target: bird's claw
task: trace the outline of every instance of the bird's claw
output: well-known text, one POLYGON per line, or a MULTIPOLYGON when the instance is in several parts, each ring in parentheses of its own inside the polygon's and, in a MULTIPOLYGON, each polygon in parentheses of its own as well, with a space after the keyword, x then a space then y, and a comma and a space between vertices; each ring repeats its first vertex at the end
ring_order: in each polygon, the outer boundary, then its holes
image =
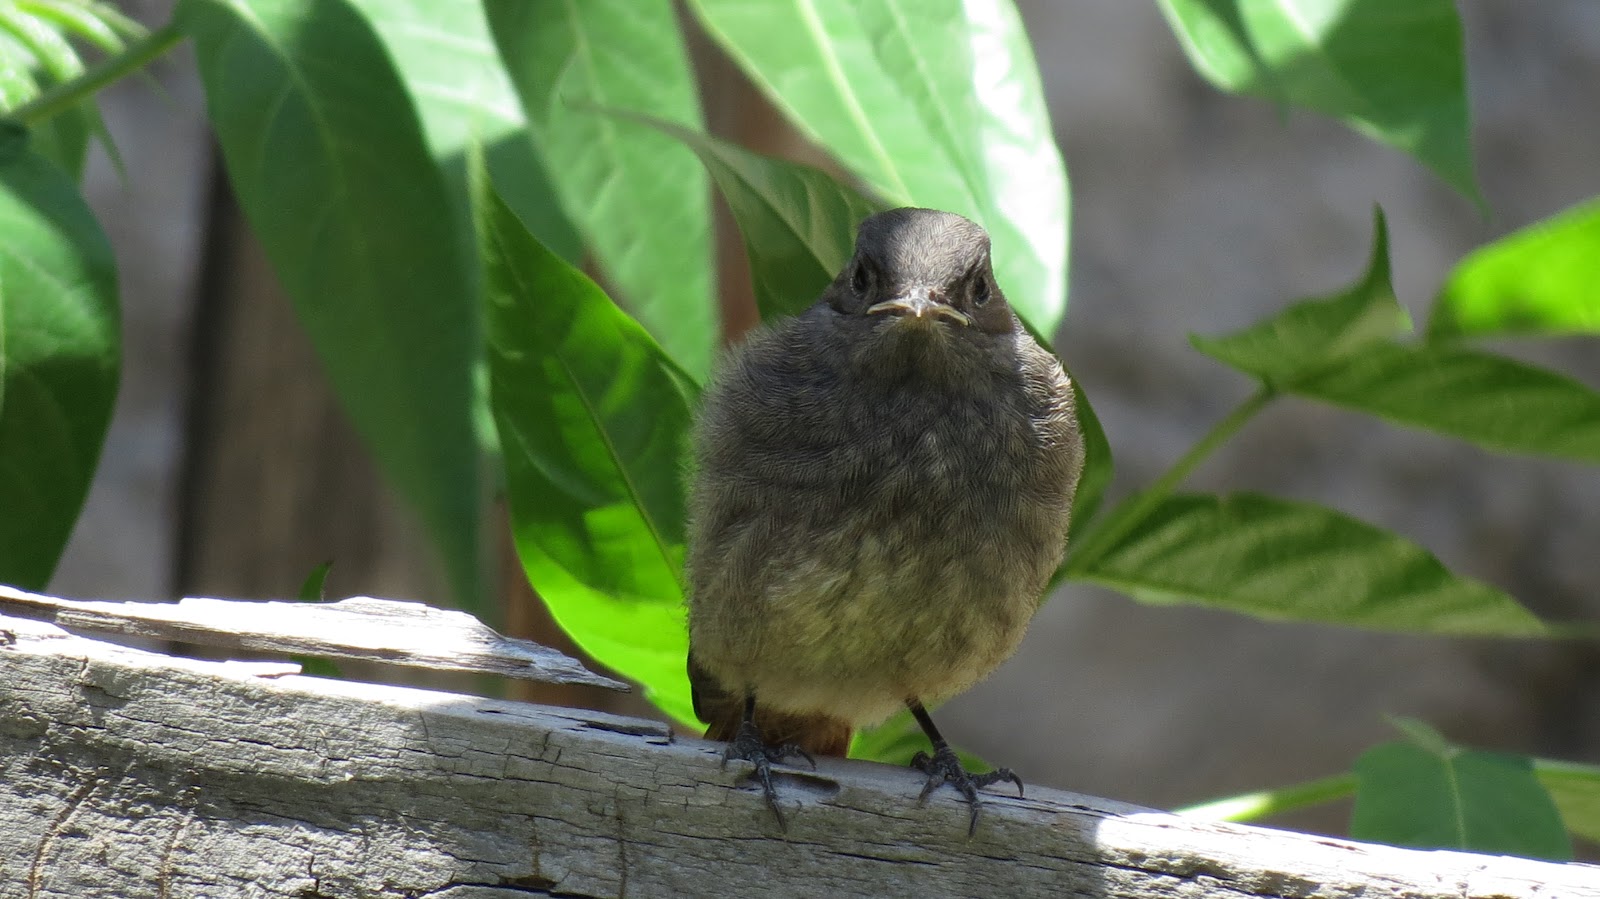
POLYGON ((1023 794, 1023 784, 1020 778, 1008 768, 1001 768, 982 774, 974 774, 966 770, 953 750, 947 746, 939 746, 932 756, 920 751, 911 759, 911 765, 929 776, 918 798, 919 805, 939 786, 948 784, 961 793, 969 804, 969 837, 975 834, 980 808, 977 790, 1001 782, 1011 782, 1017 786, 1019 797, 1023 794))
POLYGON ((746 721, 741 726, 734 739, 728 743, 723 755, 722 764, 724 768, 728 761, 735 759, 751 762, 754 767, 750 777, 761 785, 767 803, 776 817, 781 830, 786 831, 786 821, 777 801, 777 795, 772 779, 771 764, 783 764, 786 760, 796 757, 803 758, 815 770, 815 761, 809 753, 793 742, 776 745, 768 744, 763 740, 759 730, 752 722, 746 721))

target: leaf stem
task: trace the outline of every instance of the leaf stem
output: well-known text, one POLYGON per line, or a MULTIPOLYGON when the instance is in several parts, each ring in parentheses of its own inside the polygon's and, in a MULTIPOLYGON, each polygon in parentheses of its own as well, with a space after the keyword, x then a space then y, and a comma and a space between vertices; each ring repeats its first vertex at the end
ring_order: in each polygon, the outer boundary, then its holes
POLYGON ((1347 772, 1320 779, 1271 790, 1267 790, 1218 799, 1175 810, 1175 814, 1190 818, 1239 822, 1256 820, 1302 808, 1342 799, 1354 794, 1357 785, 1354 773, 1347 772))
POLYGON ((1102 554, 1139 525, 1198 465, 1235 434, 1278 393, 1272 386, 1264 384, 1255 392, 1218 423, 1150 486, 1121 504, 1080 542, 1067 563, 1066 570, 1069 578, 1088 569, 1102 554))
POLYGON ((164 54, 185 37, 185 33, 174 23, 170 22, 78 76, 55 85, 27 102, 17 107, 5 116, 28 126, 35 126, 71 108, 98 91, 147 65, 164 54))

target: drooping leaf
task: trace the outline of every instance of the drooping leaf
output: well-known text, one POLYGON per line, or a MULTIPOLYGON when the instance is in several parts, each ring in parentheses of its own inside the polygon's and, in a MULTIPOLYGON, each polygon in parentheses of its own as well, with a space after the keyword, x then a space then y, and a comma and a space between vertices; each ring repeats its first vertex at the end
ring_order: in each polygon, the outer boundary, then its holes
POLYGON ((1545 631, 1540 621, 1504 593, 1479 582, 1451 574, 1432 554, 1406 539, 1324 507, 1250 493, 1223 496, 1182 494, 1163 499, 1140 523, 1097 554, 1069 557, 1068 576, 1114 588, 1142 601, 1160 604, 1189 603, 1230 610, 1266 619, 1320 622, 1377 629, 1445 634, 1534 635, 1545 631))
POLYGON ((720 139, 648 116, 626 115, 620 119, 647 125, 683 143, 698 156, 731 210, 745 241, 759 310, 764 321, 797 314, 813 304, 852 256, 856 229, 862 220, 884 207, 815 168, 754 153, 720 139))
POLYGON ((1351 287, 1328 297, 1301 301, 1261 322, 1235 334, 1213 339, 1192 334, 1190 341, 1200 351, 1274 386, 1282 386, 1376 342, 1410 331, 1410 318, 1396 300, 1391 283, 1386 224, 1380 210, 1375 216, 1374 244, 1366 271, 1351 287))
POLYGON ((702 127, 696 89, 670 0, 585 0, 581 3, 529 3, 524 0, 486 0, 485 7, 492 31, 566 213, 584 232, 610 282, 618 288, 625 304, 684 369, 699 379, 707 374, 720 334, 718 311, 711 285, 710 210, 705 174, 688 151, 662 135, 626 125, 593 107, 636 110, 695 129, 702 127))
POLYGON ((389 479, 421 514, 460 602, 482 615, 479 563, 480 477, 471 413, 472 368, 478 352, 478 314, 470 266, 451 214, 448 184, 431 156, 404 85, 370 26, 346 0, 182 0, 177 17, 195 43, 207 104, 235 193, 310 336, 341 403, 389 479))
POLYGON ((1475 750, 1450 745, 1441 739, 1424 741, 1412 739, 1388 743, 1366 751, 1356 763, 1357 788, 1350 830, 1352 837, 1407 847, 1453 849, 1565 861, 1572 859, 1572 847, 1555 804, 1534 773, 1532 761, 1524 756, 1475 750))
POLYGON ((1195 69, 1220 89, 1292 104, 1339 119, 1360 132, 1411 154, 1468 198, 1483 204, 1473 172, 1460 17, 1450 0, 1409 0, 1403 4, 1353 0, 1268 0, 1254 3, 1237 0, 1161 0, 1161 7, 1195 69))
POLYGON ((36 591, 45 587, 71 533, 94 474, 117 391, 120 345, 116 271, 112 249, 71 181, 49 161, 20 149, 0 160, 0 318, 0 510, 0 581, 36 591))
POLYGON ((1550 218, 1540 221, 1473 252, 1454 268, 1435 302, 1428 328, 1429 339, 1468 336, 1600 334, 1600 199, 1592 199, 1550 218))
POLYGON ((513 535, 525 572, 563 630, 598 661, 641 683, 656 704, 682 723, 694 724, 685 664, 688 643, 682 589, 685 503, 679 474, 690 421, 689 381, 637 322, 615 306, 593 282, 537 242, 482 177, 473 195, 485 275, 491 402, 504 456, 513 535))
POLYGON ((1568 830, 1592 842, 1600 843, 1600 766, 1541 759, 1535 759, 1533 763, 1535 773, 1560 812, 1562 820, 1568 830))
POLYGON ((1600 393, 1566 376, 1499 355, 1447 344, 1403 345, 1376 342, 1332 367, 1292 384, 1295 393, 1411 426, 1441 432, 1496 451, 1539 455, 1600 463, 1600 393))
POLYGON ((474 3, 443 3, 436 0, 352 0, 385 44, 409 91, 434 158, 446 167, 456 201, 461 239, 470 240, 472 232, 466 181, 466 154, 470 143, 482 146, 491 171, 505 199, 541 242, 575 263, 583 257, 582 239, 560 208, 525 121, 521 106, 491 37, 482 5, 474 3))
POLYGON ((929 206, 964 214, 990 230, 999 280, 1018 312, 1046 335, 1054 334, 1064 315, 1068 240, 1066 174, 1054 142, 1030 45, 1011 0, 794 0, 757 4, 731 0, 691 0, 689 5, 713 37, 800 128, 824 146, 890 204, 929 206))

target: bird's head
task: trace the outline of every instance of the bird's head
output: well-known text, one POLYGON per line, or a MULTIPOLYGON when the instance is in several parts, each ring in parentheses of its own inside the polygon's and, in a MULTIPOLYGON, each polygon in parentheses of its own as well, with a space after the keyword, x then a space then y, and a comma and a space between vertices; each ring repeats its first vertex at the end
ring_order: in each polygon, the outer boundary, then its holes
POLYGON ((823 296, 825 301, 841 315, 862 317, 876 329, 891 327, 896 331, 950 329, 950 336, 1008 333, 1016 322, 995 279, 990 258, 990 240, 983 228, 959 215, 930 209, 902 208, 875 214, 860 224, 853 257, 823 296))

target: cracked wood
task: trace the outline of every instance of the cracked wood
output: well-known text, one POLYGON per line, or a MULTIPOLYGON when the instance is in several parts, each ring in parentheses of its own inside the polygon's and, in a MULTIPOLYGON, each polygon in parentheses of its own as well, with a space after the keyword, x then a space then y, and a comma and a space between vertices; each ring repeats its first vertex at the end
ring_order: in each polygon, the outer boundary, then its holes
POLYGON ((289 675, 276 668, 175 658, 72 636, 49 622, 0 617, 0 759, 0 897, 314 897, 500 899, 530 896, 718 895, 959 896, 1063 895, 1189 899, 1400 897, 1407 899, 1600 899, 1600 868, 1459 853, 1406 850, 1244 826, 1194 821, 1091 797, 1032 787, 1026 800, 988 794, 978 835, 967 840, 965 806, 942 792, 918 806, 919 773, 871 763, 823 760, 816 772, 785 770, 779 780, 790 830, 782 835, 740 764, 721 768, 718 744, 676 738, 655 722, 432 691, 289 675))

